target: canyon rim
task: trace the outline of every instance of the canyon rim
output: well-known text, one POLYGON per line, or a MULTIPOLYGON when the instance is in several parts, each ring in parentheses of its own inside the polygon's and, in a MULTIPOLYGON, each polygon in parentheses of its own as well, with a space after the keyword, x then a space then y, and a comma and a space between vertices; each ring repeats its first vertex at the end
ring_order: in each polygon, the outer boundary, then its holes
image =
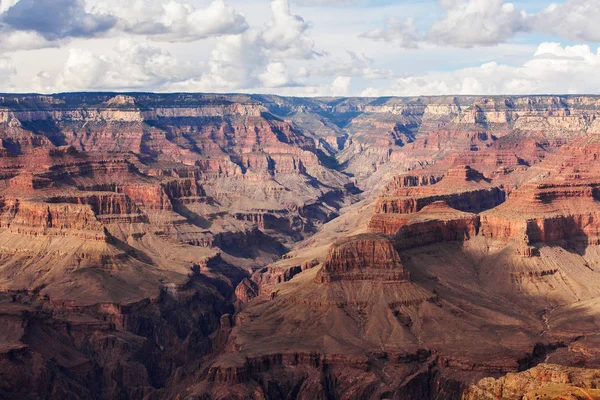
POLYGON ((257 95, 147 94, 87 93, 77 94, 0 96, 1 158, 0 267, 2 346, 0 392, 4 398, 286 398, 511 399, 541 390, 594 390, 597 383, 600 238, 600 179, 596 163, 600 154, 600 96, 534 96, 370 98, 291 98, 257 95))
POLYGON ((600 400, 600 24, 600 2, 594 0, 207 0, 0 0, 0 400, 600 400))

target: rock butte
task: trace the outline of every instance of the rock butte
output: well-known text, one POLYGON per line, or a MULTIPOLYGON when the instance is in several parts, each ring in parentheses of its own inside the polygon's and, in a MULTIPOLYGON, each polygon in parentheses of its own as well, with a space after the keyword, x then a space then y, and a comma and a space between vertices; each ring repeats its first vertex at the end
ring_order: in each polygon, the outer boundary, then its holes
POLYGON ((600 180, 597 163, 600 158, 600 96, 534 96, 308 99, 255 95, 85 93, 51 95, 0 95, 0 397, 10 399, 226 399, 332 398, 423 399, 599 399, 600 353, 600 180))

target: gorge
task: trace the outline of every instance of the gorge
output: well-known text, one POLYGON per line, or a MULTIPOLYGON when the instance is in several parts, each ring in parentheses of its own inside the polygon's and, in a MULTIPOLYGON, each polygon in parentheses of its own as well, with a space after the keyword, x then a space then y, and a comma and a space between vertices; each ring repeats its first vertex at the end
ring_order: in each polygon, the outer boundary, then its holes
POLYGON ((466 399, 600 398, 597 389, 600 373, 600 96, 484 96, 381 98, 293 98, 265 95, 114 93, 73 93, 52 95, 0 94, 0 397, 8 399, 346 399, 466 399))

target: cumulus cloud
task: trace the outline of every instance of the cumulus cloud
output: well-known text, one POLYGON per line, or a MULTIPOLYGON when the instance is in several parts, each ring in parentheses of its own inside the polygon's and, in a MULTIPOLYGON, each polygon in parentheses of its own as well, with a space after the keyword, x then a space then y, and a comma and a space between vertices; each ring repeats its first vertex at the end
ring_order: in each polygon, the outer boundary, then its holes
POLYGON ((305 6, 347 6, 356 4, 356 0, 297 0, 297 4, 305 6))
POLYGON ((404 48, 417 48, 418 44, 421 40, 421 35, 418 30, 412 19, 408 19, 404 21, 392 17, 387 20, 384 27, 372 30, 362 34, 361 37, 376 40, 382 40, 386 42, 396 44, 404 48))
POLYGON ((15 90, 14 83, 13 85, 12 78, 16 74, 16 69, 14 64, 10 58, 6 57, 0 56, 0 74, 3 78, 0 85, 0 91, 11 92, 15 90))
POLYGON ((117 19, 110 15, 98 13, 88 13, 82 0, 22 0, 15 2, 11 0, 8 7, 0 15, 0 23, 3 27, 4 33, 15 31, 35 32, 50 41, 71 37, 91 37, 107 31, 115 25, 117 19))
MULTIPOLYGON (((351 95, 352 78, 350 77, 339 76, 320 84, 298 85, 289 85, 277 89, 277 94, 284 96, 311 97, 341 97, 351 95)), ((253 89, 247 89, 241 90, 241 92, 250 93, 254 93, 269 94, 273 93, 273 89, 264 87, 253 89)))
POLYGON ((209 58, 207 68, 204 72, 195 77, 180 82, 172 83, 171 88, 175 91, 234 91, 246 87, 254 87, 260 85, 259 75, 266 66, 267 61, 257 44, 257 34, 250 32, 243 35, 227 36, 219 38, 209 58))
POLYGON ((56 77, 43 70, 35 79, 36 90, 44 92, 94 90, 159 90, 170 83, 185 80, 196 74, 200 66, 187 63, 181 63, 168 52, 149 42, 141 42, 130 39, 125 39, 118 42, 117 46, 110 51, 100 54, 96 54, 89 50, 78 48, 71 49, 65 64, 61 72, 56 77))
POLYGON ((263 73, 260 74, 258 78, 261 82, 263 86, 271 88, 281 87, 286 86, 293 84, 293 81, 289 73, 288 68, 286 64, 280 61, 273 61, 268 63, 263 73))
POLYGON ((4 13, 7 10, 16 4, 19 0, 0 0, 0 14, 4 13))
POLYGON ((368 96, 397 95, 402 96, 422 95, 513 94, 549 94, 600 93, 600 77, 596 72, 600 66, 600 49, 594 52, 586 45, 564 47, 557 43, 542 43, 531 58, 521 65, 517 66, 502 65, 494 62, 484 64, 478 67, 446 72, 431 72, 399 78, 391 87, 384 89, 367 89, 361 94, 368 96), (583 75, 587 79, 580 79, 583 75))
POLYGON ((146 36, 159 41, 180 42, 197 40, 215 36, 239 34, 247 30, 248 26, 245 17, 226 4, 224 0, 214 0, 203 8, 198 8, 191 3, 179 0, 88 0, 88 4, 82 0, 0 0, 0 47, 13 50, 23 50, 55 46, 57 42, 72 38, 84 38, 95 37, 111 30, 146 36), (31 40, 24 40, 27 36, 31 40))
POLYGON ((74 48, 70 50, 66 63, 60 73, 55 74, 45 71, 39 74, 35 81, 36 90, 47 92, 86 90, 120 90, 191 91, 211 91, 218 92, 237 91, 247 88, 275 88, 299 86, 287 63, 291 60, 310 60, 318 54, 314 49, 314 43, 308 34, 309 25, 300 17, 291 14, 287 0, 272 0, 272 17, 262 29, 248 29, 241 33, 217 36, 214 47, 205 63, 182 62, 158 44, 148 39, 142 41, 134 36, 120 41, 117 47, 108 52, 95 52, 91 49, 74 48))
MULTIPOLYGON (((546 12, 535 15, 528 15, 523 11, 516 8, 514 4, 500 0, 440 0, 440 5, 444 12, 443 17, 433 23, 425 34, 420 33, 412 19, 401 20, 396 18, 388 18, 383 28, 375 29, 362 34, 361 37, 393 43, 405 48, 417 48, 421 43, 426 43, 463 48, 469 48, 477 46, 493 46, 510 41, 516 34, 536 30, 547 24, 547 20, 555 9, 568 7, 551 6, 546 12)), ((587 8, 599 8, 590 4, 589 0, 570 0, 566 3, 585 3, 587 8)), ((585 22, 592 31, 595 27, 591 18, 585 22)), ((576 7, 572 6, 568 11, 575 14, 576 7)), ((558 12, 555 17, 559 20, 561 12, 558 12)), ((574 20, 582 17, 577 15, 574 20)), ((565 32, 570 28, 564 27, 565 32)), ((543 29, 549 33, 548 28, 543 29)), ((553 28, 556 32, 559 28, 553 28)))
POLYGON ((443 19, 435 22, 431 27, 428 33, 428 37, 432 42, 443 45, 450 45, 458 47, 488 46, 506 42, 519 32, 525 32, 530 29, 525 13, 516 9, 513 3, 506 3, 502 0, 442 0, 441 4, 446 13, 443 19))
POLYGON ((0 75, 5 76, 13 75, 16 74, 16 70, 15 66, 10 58, 0 56, 0 75))
POLYGON ((95 12, 101 14, 113 15, 118 17, 118 28, 128 33, 148 35, 155 40, 176 41, 192 41, 215 36, 237 34, 247 31, 248 27, 245 17, 229 6, 222 0, 213 0, 206 8, 196 8, 192 3, 175 0, 130 0, 126 1, 118 0, 97 0, 91 9, 95 12))
MULTIPOLYGON (((600 78, 596 78, 600 55, 586 46, 562 46, 556 43, 543 43, 527 61, 515 66, 494 62, 455 71, 427 72, 401 76, 397 71, 379 68, 361 49, 344 53, 338 50, 333 55, 319 51, 312 36, 311 24, 290 9, 290 0, 270 0, 270 13, 262 26, 249 27, 244 17, 221 0, 207 0, 204 8, 189 0, 133 0, 91 0, 84 8, 79 0, 36 0, 43 4, 47 13, 51 12, 50 4, 64 4, 65 8, 57 19, 73 18, 59 28, 53 21, 41 23, 34 28, 20 19, 24 13, 17 8, 30 4, 33 0, 0 0, 0 52, 60 46, 61 50, 47 50, 45 56, 56 56, 42 72, 35 68, 36 53, 25 52, 11 57, 28 66, 17 74, 10 59, 0 59, 0 75, 20 84, 19 91, 141 90, 166 91, 255 92, 313 96, 342 96, 356 93, 357 88, 367 85, 375 87, 364 91, 363 95, 548 93, 600 92, 600 78), (100 47, 87 46, 89 36, 102 35, 106 29, 121 33, 124 38, 116 41, 115 47, 106 51, 109 39, 96 40, 100 47), (167 42, 194 40, 214 36, 212 51, 206 56, 195 47, 196 43, 175 46, 167 42), (119 15, 114 24, 99 28, 99 21, 119 15), (182 48, 191 51, 181 58, 182 48), (67 41, 79 35, 80 40, 67 41)), ((410 48, 419 46, 427 58, 439 50, 430 43, 467 48, 505 42, 519 32, 543 30, 595 41, 596 28, 581 16, 593 16, 597 6, 583 0, 569 0, 547 8, 539 14, 527 15, 502 0, 439 0, 445 11, 441 20, 433 24, 427 35, 421 35, 413 22, 390 19, 383 28, 365 33, 364 37, 410 48)), ((460 50, 471 58, 471 50, 460 50)), ((484 54, 473 52, 479 61, 484 54)), ((5 78, 4 90, 11 90, 5 78)), ((441 49, 452 54, 457 50, 441 49)), ((519 60, 528 57, 520 53, 519 60)))
POLYGON ((290 11, 289 0, 271 0, 271 6, 272 18, 261 34, 260 38, 263 48, 270 53, 271 56, 282 58, 309 59, 319 54, 315 50, 314 42, 307 32, 310 26, 301 16, 293 15, 290 11))
POLYGON ((290 72, 288 66, 289 60, 310 60, 319 55, 315 48, 314 42, 307 32, 311 26, 300 17, 291 13, 288 0, 271 0, 271 17, 266 26, 259 30, 251 29, 241 35, 225 36, 218 38, 208 61, 208 70, 198 77, 185 81, 176 83, 171 86, 171 90, 202 91, 233 91, 251 88, 271 88, 294 87, 299 85, 290 72))
POLYGON ((320 66, 313 67, 304 71, 304 76, 347 76, 364 78, 369 80, 382 79, 388 79, 393 77, 394 73, 388 69, 383 69, 371 68, 375 61, 363 54, 359 54, 349 50, 347 53, 349 60, 335 59, 330 59, 320 66))
POLYGON ((337 97, 346 96, 349 94, 352 78, 345 76, 338 76, 333 82, 330 87, 331 95, 337 97))
POLYGON ((36 31, 13 31, 11 32, 6 32, 0 36, 0 50, 8 52, 19 50, 32 50, 53 47, 58 47, 61 43, 58 41, 52 41, 47 39, 36 31))
POLYGON ((600 41, 600 26, 597 22, 600 18, 600 3, 597 1, 581 0, 568 0, 560 4, 553 3, 533 18, 533 25, 535 30, 573 40, 591 41, 596 42, 600 41))

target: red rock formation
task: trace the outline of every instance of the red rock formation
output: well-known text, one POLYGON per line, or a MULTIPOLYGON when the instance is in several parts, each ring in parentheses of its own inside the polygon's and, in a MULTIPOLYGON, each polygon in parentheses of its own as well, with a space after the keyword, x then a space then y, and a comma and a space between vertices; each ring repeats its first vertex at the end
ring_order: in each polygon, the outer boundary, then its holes
POLYGON ((410 187, 427 186, 435 184, 439 182, 443 178, 443 174, 435 175, 427 173, 417 174, 416 172, 411 174, 402 175, 394 177, 392 181, 386 185, 382 191, 383 194, 393 194, 404 188, 410 187))
POLYGON ((161 185, 135 184, 129 184, 115 187, 115 192, 124 194, 134 202, 144 208, 150 210, 172 210, 172 204, 169 197, 161 185))
POLYGON ((77 194, 51 197, 46 200, 50 203, 63 203, 72 204, 89 205, 95 214, 101 219, 107 222, 143 222, 148 219, 128 196, 121 194, 116 194, 101 192, 94 193, 92 192, 87 192, 84 194, 77 194))
POLYGON ((377 201, 376 208, 378 213, 408 214, 417 212, 429 205, 436 202, 442 201, 459 210, 473 212, 478 212, 495 207, 504 201, 504 192, 498 188, 491 188, 489 189, 484 189, 461 192, 460 193, 423 195, 416 197, 395 197, 381 198, 377 201))
POLYGON ((2 208, 2 227, 9 228, 11 232, 33 236, 44 235, 73 236, 91 240, 106 241, 106 236, 102 225, 89 205, 61 204, 48 204, 24 202, 12 199, 5 199, 2 208))
POLYGON ((479 223, 479 219, 476 215, 459 211, 451 208, 444 202, 435 202, 414 214, 374 214, 369 224, 369 229, 373 232, 394 235, 394 240, 398 248, 405 249, 447 241, 466 240, 477 235, 479 223))
POLYGON ((481 218, 482 226, 481 232, 483 236, 506 241, 520 241, 527 245, 541 242, 548 243, 566 239, 571 240, 582 239, 589 243, 596 243, 600 237, 600 226, 597 222, 600 214, 600 203, 596 200, 597 196, 595 186, 583 182, 574 184, 564 183, 532 184, 525 185, 513 193, 507 202, 499 207, 482 214, 481 218))
POLYGON ((593 400, 600 399, 600 392, 597 388, 600 383, 600 371, 596 370, 570 367, 548 364, 541 364, 531 369, 518 373, 512 373, 498 379, 486 378, 468 388, 463 395, 462 400, 496 399, 501 400, 532 400, 537 399, 560 400, 593 400))
POLYGON ((391 241, 384 237, 371 234, 352 237, 338 242, 331 247, 322 268, 317 276, 317 282, 324 283, 340 280, 372 280, 405 281, 409 280, 409 274, 403 270, 400 258, 391 241))
POLYGON ((535 343, 566 343, 550 357, 584 364, 598 362, 594 346, 580 347, 578 340, 595 336, 599 286, 596 278, 600 215, 597 172, 600 101, 594 96, 461 97, 358 99, 298 99, 251 95, 149 94, 0 95, 0 290, 24 290, 0 295, 0 368, 0 394, 20 398, 284 398, 459 398, 463 388, 487 375, 496 376, 536 362, 535 343), (389 181, 371 215, 372 197, 389 181), (338 239, 365 230, 368 219, 371 233, 338 239), (574 252, 566 241, 586 244, 574 252), (315 233, 314 237, 297 245, 293 242, 315 233), (290 249, 288 259, 275 261, 290 249))
MULTIPOLYGON (((489 181, 479 172, 468 167, 457 167, 447 171, 439 182, 415 187, 398 185, 396 180, 384 189, 376 204, 376 213, 408 214, 414 213, 431 204, 442 200, 452 207, 462 211, 477 212, 494 207, 502 203, 505 198, 504 192, 499 188, 490 186, 489 181)), ((397 179, 403 180, 412 178, 401 177, 397 179)))
POLYGON ((246 303, 259 295, 259 286, 255 282, 251 280, 246 278, 236 287, 235 294, 237 300, 242 303, 246 303))
POLYGON ((54 183, 50 179, 37 176, 29 172, 25 172, 9 180, 9 191, 16 194, 22 194, 49 187, 54 186, 54 183))

